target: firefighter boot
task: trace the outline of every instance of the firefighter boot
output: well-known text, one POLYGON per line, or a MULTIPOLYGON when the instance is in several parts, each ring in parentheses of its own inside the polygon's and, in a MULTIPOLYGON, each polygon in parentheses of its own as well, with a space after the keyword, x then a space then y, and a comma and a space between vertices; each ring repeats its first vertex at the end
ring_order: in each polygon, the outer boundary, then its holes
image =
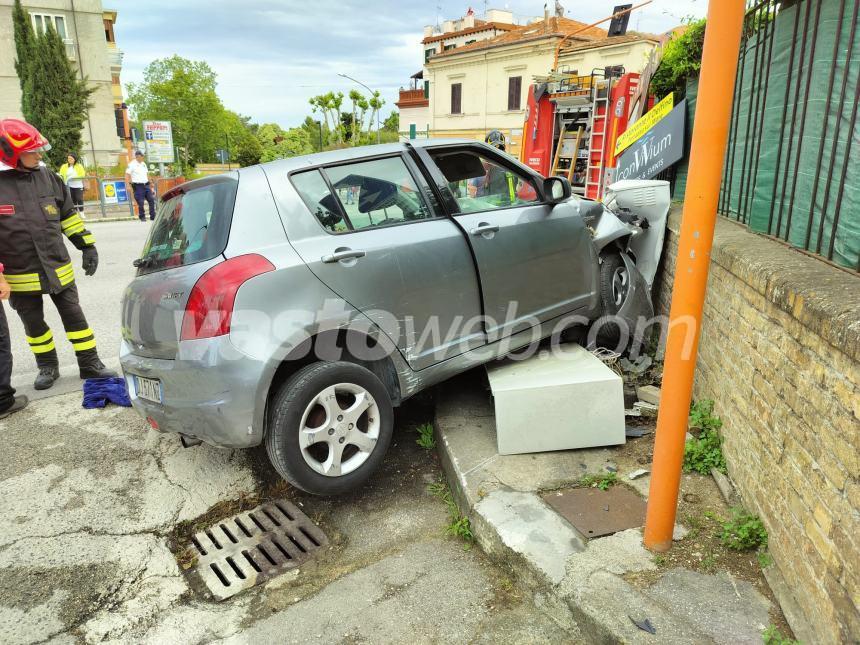
POLYGON ((77 356, 81 379, 113 378, 119 376, 116 372, 107 368, 98 357, 97 353, 94 349, 78 353, 77 356))
POLYGON ((60 377, 59 369, 58 365, 51 365, 39 365, 39 372, 34 382, 34 388, 37 390, 45 390, 51 388, 56 380, 60 377))

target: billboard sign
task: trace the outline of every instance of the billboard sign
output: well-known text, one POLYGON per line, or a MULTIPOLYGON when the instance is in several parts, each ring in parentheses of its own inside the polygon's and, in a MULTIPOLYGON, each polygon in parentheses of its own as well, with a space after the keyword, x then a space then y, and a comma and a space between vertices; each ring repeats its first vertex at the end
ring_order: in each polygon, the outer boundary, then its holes
POLYGON ((631 145, 618 160, 615 180, 634 179, 650 179, 682 158, 684 154, 684 138, 686 107, 686 101, 682 100, 665 118, 660 120, 631 145))
POLYGON ((673 99, 673 93, 670 92, 665 98, 658 103, 648 112, 627 128, 625 132, 618 136, 615 145, 614 155, 617 156, 641 137, 657 123, 671 112, 674 106, 673 99))
POLYGON ((171 122, 167 121, 143 121, 144 140, 146 151, 147 161, 151 163, 172 163, 175 161, 171 122))
POLYGON ((102 180, 102 188, 105 204, 120 204, 129 202, 129 197, 125 181, 123 180, 102 180))

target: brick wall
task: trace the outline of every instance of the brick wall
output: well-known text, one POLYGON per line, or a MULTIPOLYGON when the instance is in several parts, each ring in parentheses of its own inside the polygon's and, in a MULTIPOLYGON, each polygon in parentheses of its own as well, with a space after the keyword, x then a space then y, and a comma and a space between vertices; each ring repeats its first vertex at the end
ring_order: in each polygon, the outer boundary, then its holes
MULTIPOLYGON (((748 508, 761 516, 769 531, 769 546, 774 562, 820 643, 860 642, 860 367, 860 276, 842 271, 754 233, 732 221, 718 218, 700 343, 694 397, 715 399, 715 410, 723 420, 724 447, 729 473, 748 508)), ((670 218, 663 274, 659 281, 656 309, 668 314, 680 221, 680 207, 670 218)))

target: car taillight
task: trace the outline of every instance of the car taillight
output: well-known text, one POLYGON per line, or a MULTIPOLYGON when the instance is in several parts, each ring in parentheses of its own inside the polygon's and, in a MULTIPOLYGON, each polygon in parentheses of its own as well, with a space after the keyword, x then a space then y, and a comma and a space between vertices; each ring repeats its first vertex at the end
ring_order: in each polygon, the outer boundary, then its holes
POLYGON ((217 337, 229 333, 235 297, 240 286, 249 279, 267 272, 273 271, 275 267, 265 258, 256 254, 248 254, 229 259, 206 271, 198 280, 191 291, 186 307, 182 323, 181 340, 190 340, 217 337))

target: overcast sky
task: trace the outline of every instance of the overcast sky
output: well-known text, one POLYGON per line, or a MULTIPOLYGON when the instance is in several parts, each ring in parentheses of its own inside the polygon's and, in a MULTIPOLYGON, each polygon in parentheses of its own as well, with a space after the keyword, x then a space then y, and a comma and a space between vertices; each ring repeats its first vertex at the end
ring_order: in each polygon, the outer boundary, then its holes
MULTIPOLYGON (((464 15, 470 4, 456 0, 279 0, 112 0, 104 0, 105 7, 117 10, 116 40, 124 56, 122 79, 124 83, 141 81, 144 67, 153 60, 177 54, 190 59, 206 61, 218 75, 218 92, 227 108, 249 116, 258 123, 275 122, 287 127, 299 124, 310 111, 308 97, 331 90, 347 92, 356 85, 336 75, 343 72, 382 92, 385 102, 383 117, 396 107, 398 88, 408 83, 410 75, 421 69, 423 26, 464 15)), ((630 29, 660 33, 678 24, 687 15, 705 15, 707 0, 654 0, 652 4, 633 12, 630 29)), ((610 14, 619 0, 562 0, 567 17, 591 23, 610 14)), ((543 0, 510 0, 486 3, 488 7, 513 10, 516 20, 543 14, 543 0)), ((484 1, 471 4, 478 18, 484 13, 484 1)))

